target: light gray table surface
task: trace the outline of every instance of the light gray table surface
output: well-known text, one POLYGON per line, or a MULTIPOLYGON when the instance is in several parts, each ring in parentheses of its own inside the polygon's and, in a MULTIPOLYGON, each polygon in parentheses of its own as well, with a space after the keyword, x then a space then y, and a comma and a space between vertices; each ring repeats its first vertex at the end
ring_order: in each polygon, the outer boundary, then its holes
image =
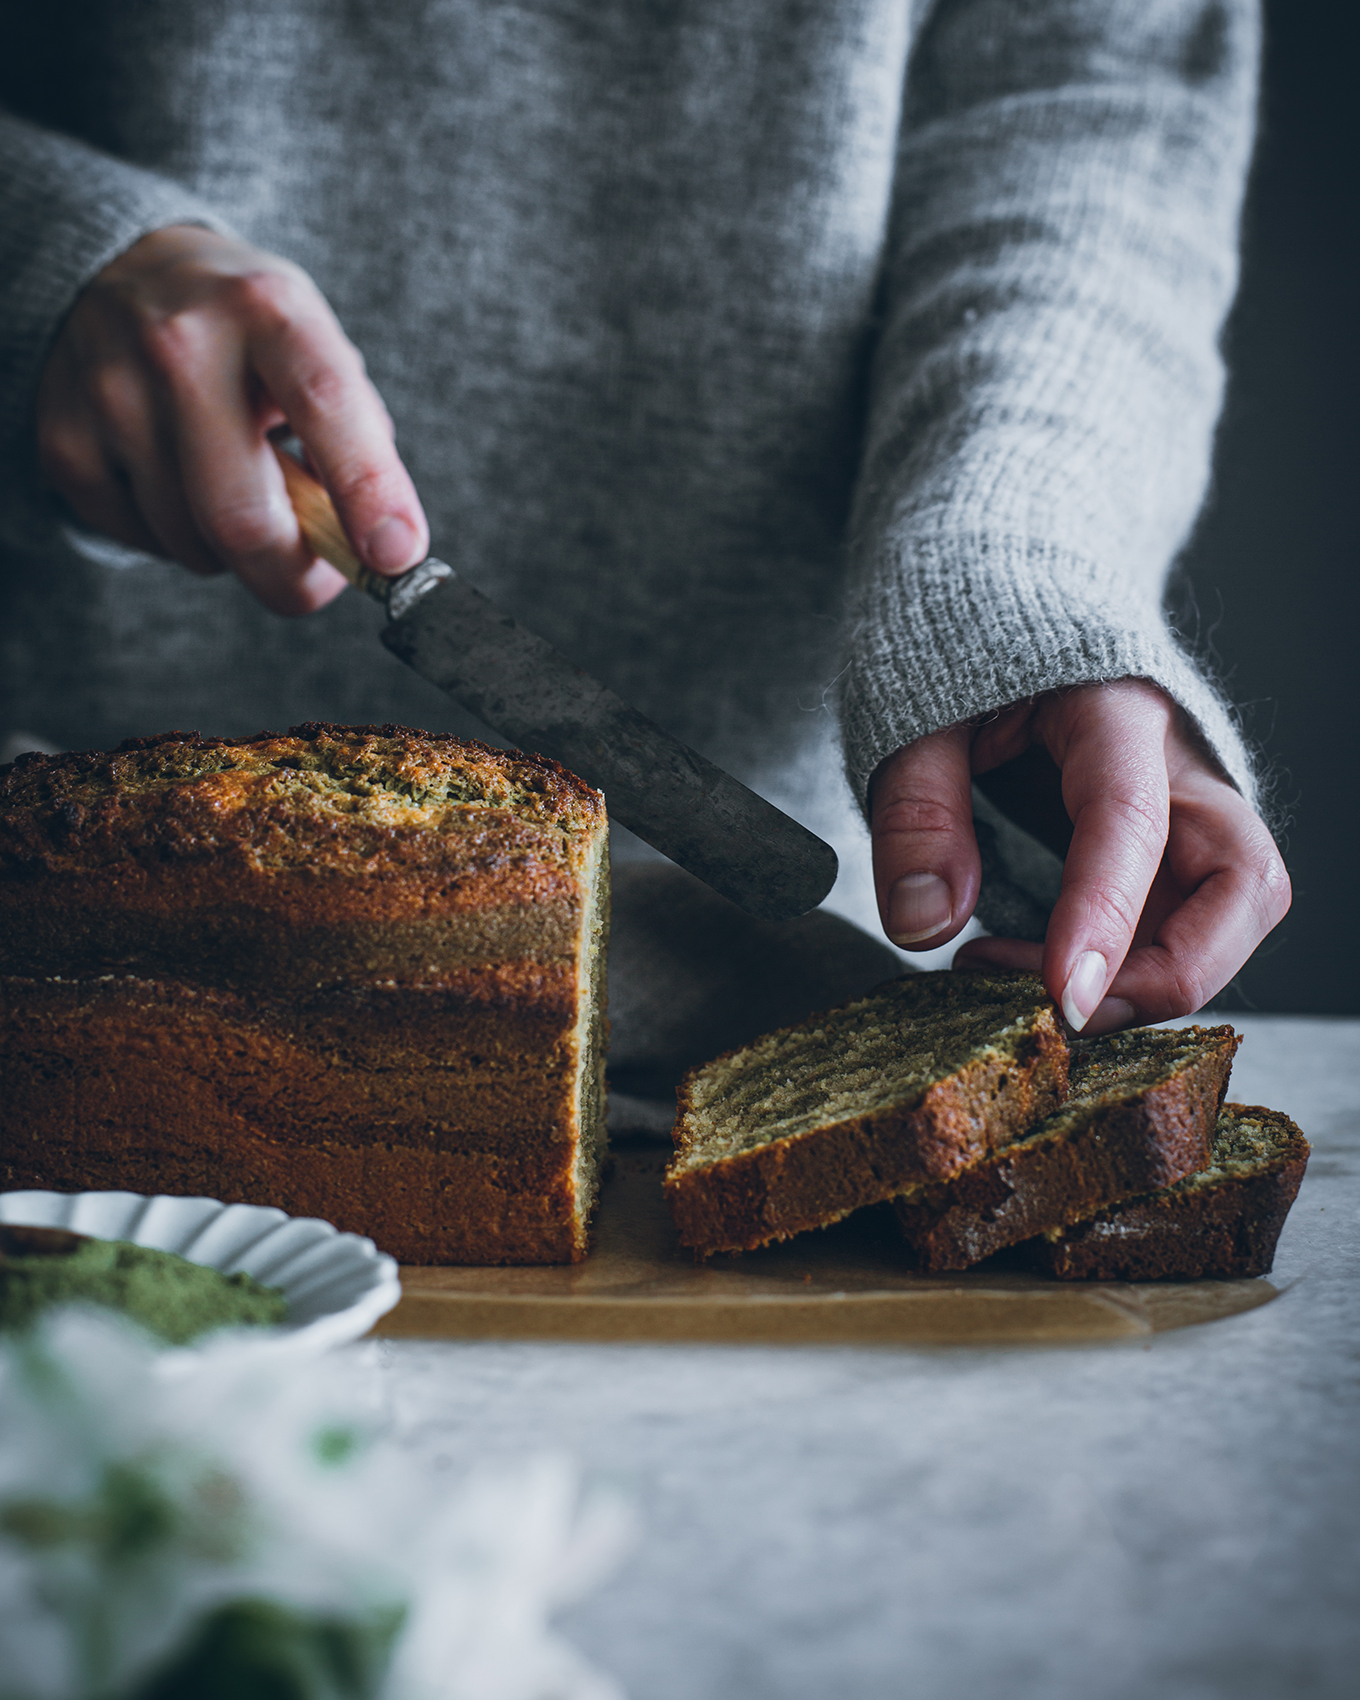
POLYGON ((1246 1016, 1231 1097, 1284 1110, 1309 1134, 1315 1153, 1274 1264, 1280 1297, 1247 1315, 1137 1341, 1058 1349, 747 1349, 384 1342, 377 1351, 400 1438, 430 1467, 567 1451, 594 1476, 625 1484, 638 1510, 640 1537, 619 1573, 561 1621, 572 1641, 636 1700, 888 1700, 1253 1700, 1360 1696, 1360 1021, 1246 1016))

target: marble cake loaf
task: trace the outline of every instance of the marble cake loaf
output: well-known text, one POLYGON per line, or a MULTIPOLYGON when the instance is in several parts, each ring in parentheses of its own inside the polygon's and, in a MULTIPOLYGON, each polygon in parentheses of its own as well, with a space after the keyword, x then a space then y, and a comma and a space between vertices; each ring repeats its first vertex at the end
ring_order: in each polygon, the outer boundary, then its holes
POLYGON ((583 1257, 603 1146, 604 967, 608 908, 607 820, 602 797, 552 761, 396 727, 309 726, 234 740, 175 733, 129 742, 113 752, 22 757, 0 776, 0 1187, 127 1189, 272 1204, 366 1234, 405 1262, 563 1263, 583 1257))

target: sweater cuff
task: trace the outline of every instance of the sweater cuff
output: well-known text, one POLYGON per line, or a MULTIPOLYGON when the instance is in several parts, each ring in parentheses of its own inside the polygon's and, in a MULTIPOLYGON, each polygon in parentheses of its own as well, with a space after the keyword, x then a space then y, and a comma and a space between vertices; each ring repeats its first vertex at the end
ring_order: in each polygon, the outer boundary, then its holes
POLYGON ((849 782, 867 817, 869 781, 882 759, 920 737, 1055 689, 1138 676, 1160 686, 1180 705, 1224 774, 1254 807, 1258 800, 1252 762, 1226 702, 1180 646, 1143 586, 1131 587, 1126 599, 1095 566, 1063 551, 1020 538, 977 535, 905 543, 891 567, 885 563, 851 609, 851 648, 838 691, 849 782))
POLYGON ((53 341, 80 291, 109 263, 149 232, 175 224, 200 224, 229 235, 230 227, 198 196, 174 182, 115 159, 74 140, 8 117, 0 120, 0 154, 5 170, 0 189, 0 462, 0 542, 26 550, 50 550, 60 518, 38 475, 33 417, 37 386, 53 341))

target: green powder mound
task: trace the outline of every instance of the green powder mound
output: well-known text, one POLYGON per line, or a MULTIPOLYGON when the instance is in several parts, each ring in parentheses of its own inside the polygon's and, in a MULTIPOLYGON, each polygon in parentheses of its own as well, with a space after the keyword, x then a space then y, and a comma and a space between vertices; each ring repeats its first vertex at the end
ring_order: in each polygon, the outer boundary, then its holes
POLYGON ((176 1254, 120 1241, 76 1240, 72 1248, 61 1255, 9 1255, 0 1257, 0 1330, 12 1331, 27 1328, 48 1307, 75 1302, 99 1304, 124 1314, 169 1344, 183 1345, 219 1328, 249 1325, 268 1326, 284 1322, 287 1305, 282 1293, 242 1273, 228 1275, 190 1262, 176 1254))

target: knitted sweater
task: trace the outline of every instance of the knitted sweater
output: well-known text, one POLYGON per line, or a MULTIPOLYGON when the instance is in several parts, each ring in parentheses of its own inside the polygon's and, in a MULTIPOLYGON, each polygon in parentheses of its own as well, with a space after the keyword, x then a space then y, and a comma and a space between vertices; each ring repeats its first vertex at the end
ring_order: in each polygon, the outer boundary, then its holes
POLYGON ((0 71, 0 723, 60 746, 96 746, 175 724, 231 733, 308 718, 478 728, 376 645, 378 610, 352 595, 302 623, 268 616, 237 585, 74 540, 38 486, 33 459, 32 398, 45 353, 80 287, 145 231, 185 220, 233 230, 302 264, 328 295, 391 410, 442 556, 587 669, 837 843, 847 868, 836 906, 871 917, 861 806, 872 769, 904 741, 1052 687, 1140 674, 1179 700, 1234 783, 1250 795, 1251 767, 1222 701, 1164 626, 1160 590, 1203 497, 1223 375, 1215 341, 1235 283, 1236 222, 1251 137, 1258 29, 1249 0, 402 0, 338 7, 321 0, 50 0, 9 17, 0 71), (849 790, 835 751, 837 703, 849 790))

